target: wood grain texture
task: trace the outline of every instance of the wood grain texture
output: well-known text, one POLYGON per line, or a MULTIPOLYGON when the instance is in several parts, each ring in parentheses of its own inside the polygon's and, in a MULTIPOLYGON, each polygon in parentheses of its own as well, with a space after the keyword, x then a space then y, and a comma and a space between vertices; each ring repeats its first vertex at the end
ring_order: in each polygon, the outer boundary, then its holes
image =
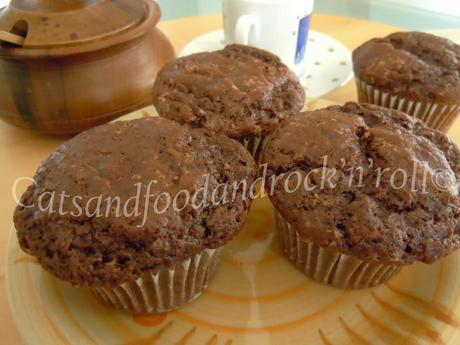
POLYGON ((161 13, 157 3, 149 0, 129 0, 109 1, 105 0, 83 1, 75 0, 61 1, 37 0, 31 1, 13 0, 9 7, 0 13, 0 110, 0 118, 13 125, 53 134, 73 134, 103 123, 150 104, 152 84, 162 66, 174 58, 174 52, 169 41, 156 26, 161 13), (23 22, 23 48, 2 44, 2 39, 11 42, 13 37, 6 30, 13 30, 23 22))

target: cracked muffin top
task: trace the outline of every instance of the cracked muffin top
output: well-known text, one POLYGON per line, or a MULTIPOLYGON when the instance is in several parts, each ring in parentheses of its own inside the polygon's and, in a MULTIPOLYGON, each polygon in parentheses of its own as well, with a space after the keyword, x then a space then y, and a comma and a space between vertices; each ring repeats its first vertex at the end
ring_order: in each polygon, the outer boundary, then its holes
POLYGON ((256 174, 255 162, 243 146, 223 135, 210 134, 202 130, 192 129, 161 117, 108 124, 86 131, 62 145, 40 165, 34 177, 34 182, 23 195, 14 215, 14 220, 20 244, 23 250, 36 257, 43 266, 57 276, 75 285, 83 286, 114 287, 137 278, 160 265, 172 263, 207 248, 218 248, 233 238, 241 228, 251 202, 243 185, 230 189, 233 197, 226 203, 220 201, 219 195, 211 193, 222 183, 233 183, 248 180, 248 189, 256 174))
POLYGON ((396 32, 384 38, 375 38, 358 47, 353 53, 354 70, 357 77, 367 83, 384 91, 418 101, 452 104, 459 104, 460 94, 460 46, 447 39, 420 32, 396 32))
POLYGON ((305 102, 305 92, 294 73, 285 66, 278 57, 268 52, 251 47, 239 45, 229 45, 224 50, 197 54, 177 59, 164 67, 157 77, 153 90, 153 102, 160 116, 193 126, 205 128, 235 138, 272 133, 282 120, 302 109, 305 102))
POLYGON ((421 122, 401 112, 366 104, 348 103, 343 106, 335 106, 316 111, 303 113, 286 120, 273 135, 263 153, 262 160, 268 167, 267 183, 272 202, 278 211, 294 228, 305 241, 312 241, 320 246, 356 256, 368 262, 382 262, 394 264, 408 264, 418 260, 428 264, 460 247, 459 202, 460 155, 458 148, 441 132, 428 128, 421 122))

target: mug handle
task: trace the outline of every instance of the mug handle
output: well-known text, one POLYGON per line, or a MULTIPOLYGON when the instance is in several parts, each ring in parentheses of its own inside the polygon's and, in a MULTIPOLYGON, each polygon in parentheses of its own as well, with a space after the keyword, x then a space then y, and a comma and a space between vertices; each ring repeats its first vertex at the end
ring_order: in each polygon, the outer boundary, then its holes
POLYGON ((257 42, 260 36, 260 32, 259 23, 256 17, 252 15, 243 15, 238 19, 235 31, 235 41, 240 44, 247 45, 249 44, 249 39, 252 32, 257 42))

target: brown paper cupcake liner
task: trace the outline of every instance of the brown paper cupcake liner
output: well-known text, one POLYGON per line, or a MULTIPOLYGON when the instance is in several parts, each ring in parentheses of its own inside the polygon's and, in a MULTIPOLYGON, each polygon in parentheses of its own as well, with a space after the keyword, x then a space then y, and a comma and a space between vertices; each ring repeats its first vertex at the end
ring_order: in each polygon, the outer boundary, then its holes
POLYGON ((378 89, 357 78, 356 81, 358 92, 358 96, 359 102, 368 103, 402 111, 421 120, 427 125, 432 128, 447 132, 452 125, 454 121, 460 113, 460 104, 445 104, 429 103, 411 100, 378 89))
POLYGON ((307 276, 318 282, 343 289, 360 289, 369 288, 384 283, 394 276, 401 270, 402 266, 363 261, 354 256, 340 253, 332 250, 323 248, 311 242, 304 241, 299 235, 283 217, 277 212, 275 212, 277 229, 279 234, 281 249, 294 264, 307 276))
POLYGON ((154 271, 143 275, 135 281, 126 283, 116 288, 92 288, 94 295, 105 303, 116 308, 135 314, 154 314, 167 312, 181 307, 199 297, 207 287, 217 270, 220 259, 222 249, 206 249, 186 260, 178 262, 173 267, 165 266, 160 267, 154 271))
POLYGON ((261 153, 266 144, 268 140, 268 136, 264 135, 260 136, 247 137, 238 139, 237 139, 251 154, 254 158, 257 164, 260 160, 261 153))

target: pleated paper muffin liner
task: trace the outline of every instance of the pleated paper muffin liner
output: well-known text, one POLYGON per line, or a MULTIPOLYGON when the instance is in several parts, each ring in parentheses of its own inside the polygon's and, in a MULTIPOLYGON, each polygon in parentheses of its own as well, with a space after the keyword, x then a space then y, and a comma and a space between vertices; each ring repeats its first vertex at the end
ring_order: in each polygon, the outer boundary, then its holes
POLYGON ((343 289, 360 289, 369 288, 384 283, 397 274, 401 269, 402 265, 393 265, 362 261, 355 256, 343 254, 332 250, 323 248, 311 242, 304 241, 300 236, 282 216, 277 212, 275 212, 277 229, 279 234, 281 248, 284 253, 305 275, 318 282, 343 289))
POLYGON ((136 280, 131 282, 125 283, 116 288, 93 288, 92 291, 96 297, 105 303, 118 309, 138 315, 164 313, 181 307, 199 297, 207 287, 217 270, 221 255, 222 249, 206 249, 186 260, 178 262, 172 266, 162 266, 151 272, 142 276, 136 280))
POLYGON ((378 89, 357 78, 356 81, 358 92, 358 96, 359 102, 368 103, 385 107, 402 111, 421 120, 427 125, 432 128, 447 132, 457 117, 460 113, 460 104, 447 104, 429 103, 411 100, 378 89))
POLYGON ((256 162, 257 163, 259 163, 261 154, 268 140, 268 136, 264 135, 260 135, 262 136, 258 136, 246 137, 237 139, 251 154, 256 162))

